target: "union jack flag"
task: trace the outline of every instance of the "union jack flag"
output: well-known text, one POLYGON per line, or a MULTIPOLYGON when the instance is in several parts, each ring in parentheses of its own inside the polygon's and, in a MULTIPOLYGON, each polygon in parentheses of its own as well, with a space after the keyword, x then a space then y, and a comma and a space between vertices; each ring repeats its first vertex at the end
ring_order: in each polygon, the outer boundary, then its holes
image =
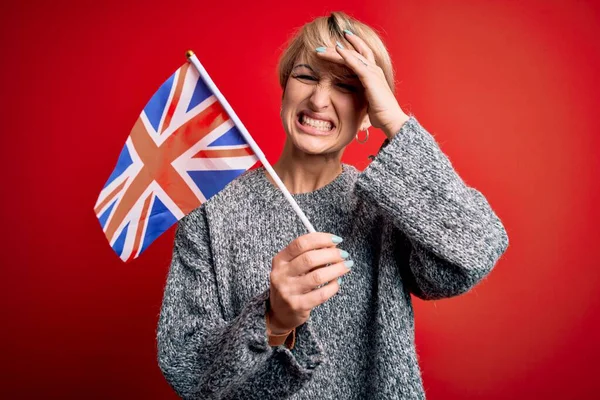
POLYGON ((120 154, 115 168, 101 192, 95 206, 95 213, 111 246, 124 262, 139 256, 155 239, 175 223, 225 187, 231 181, 254 165, 258 159, 231 120, 217 99, 204 82, 196 68, 188 62, 180 68, 160 87, 147 104, 135 124, 120 154))

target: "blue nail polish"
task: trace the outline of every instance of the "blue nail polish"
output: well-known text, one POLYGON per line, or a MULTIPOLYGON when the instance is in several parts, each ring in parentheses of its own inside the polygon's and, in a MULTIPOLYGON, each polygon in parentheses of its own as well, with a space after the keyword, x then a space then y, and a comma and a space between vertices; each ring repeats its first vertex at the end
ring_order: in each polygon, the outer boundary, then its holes
POLYGON ((350 260, 344 262, 345 266, 349 269, 351 269, 354 264, 354 261, 350 260))
POLYGON ((335 235, 333 236, 332 237, 332 242, 336 244, 338 244, 342 242, 344 240, 340 237, 335 235))
POLYGON ((322 53, 326 52, 326 48, 324 47, 318 47, 317 49, 316 47, 316 52, 321 53, 322 53))
POLYGON ((339 278, 338 279, 337 281, 340 286, 342 283, 342 278, 341 277, 339 278))
POLYGON ((336 41, 336 46, 341 49, 345 49, 344 48, 340 42, 338 41, 336 41))
POLYGON ((354 35, 351 31, 346 29, 347 30, 344 30, 345 33, 350 36, 354 35))
POLYGON ((340 254, 341 258, 345 259, 349 257, 349 253, 345 251, 340 249, 340 254))

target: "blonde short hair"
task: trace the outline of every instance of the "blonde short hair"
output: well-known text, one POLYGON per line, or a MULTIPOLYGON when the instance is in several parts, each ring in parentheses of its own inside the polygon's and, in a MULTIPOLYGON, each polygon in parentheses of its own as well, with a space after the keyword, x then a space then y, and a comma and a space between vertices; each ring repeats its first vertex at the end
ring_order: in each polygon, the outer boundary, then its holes
MULTIPOLYGON (((348 47, 352 46, 345 39, 343 31, 348 30, 357 35, 372 49, 377 64, 383 71, 388 84, 391 90, 395 92, 393 67, 389 54, 381 38, 374 29, 342 12, 334 12, 328 17, 319 17, 301 27, 290 40, 279 61, 279 79, 280 85, 284 91, 295 62, 302 59, 310 65, 323 65, 324 61, 318 58, 315 51, 318 46, 334 47, 337 40, 348 47)), ((330 72, 334 75, 341 75, 342 71, 330 64, 330 72)))

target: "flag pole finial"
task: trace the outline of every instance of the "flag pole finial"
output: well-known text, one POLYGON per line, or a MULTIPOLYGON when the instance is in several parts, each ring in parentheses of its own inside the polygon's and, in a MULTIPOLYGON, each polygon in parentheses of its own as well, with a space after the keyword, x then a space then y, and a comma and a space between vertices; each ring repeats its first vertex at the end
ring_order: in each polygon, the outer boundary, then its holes
POLYGON ((191 50, 187 50, 186 53, 186 58, 188 58, 188 59, 194 55, 194 52, 191 50))

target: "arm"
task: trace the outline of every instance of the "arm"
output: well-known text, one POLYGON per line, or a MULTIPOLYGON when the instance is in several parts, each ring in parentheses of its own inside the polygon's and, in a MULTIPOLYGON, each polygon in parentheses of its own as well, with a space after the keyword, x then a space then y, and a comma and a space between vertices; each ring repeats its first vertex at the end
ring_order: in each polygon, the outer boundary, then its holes
POLYGON ((180 221, 177 230, 172 261, 166 285, 157 334, 159 366, 168 382, 181 397, 188 398, 227 398, 251 381, 253 385, 268 386, 288 381, 290 390, 297 390, 300 385, 310 378, 312 371, 320 362, 319 355, 306 350, 317 346, 307 327, 298 331, 297 343, 293 353, 287 349, 268 346, 265 321, 265 308, 269 295, 268 290, 259 294, 250 301, 235 318, 229 321, 224 320, 219 301, 217 284, 212 266, 212 257, 204 207, 200 207, 180 221), (256 372, 275 369, 281 374, 264 374, 264 378, 256 372), (272 356, 282 352, 286 354, 278 360, 285 360, 283 367, 272 356))
POLYGON ((475 189, 467 186, 458 175, 431 135, 411 116, 386 147, 382 149, 366 170, 359 176, 355 189, 356 194, 366 201, 377 205, 395 226, 394 241, 401 269, 408 253, 407 287, 417 296, 426 299, 435 299, 453 296, 466 292, 490 272, 509 244, 505 229, 483 195, 475 189))

